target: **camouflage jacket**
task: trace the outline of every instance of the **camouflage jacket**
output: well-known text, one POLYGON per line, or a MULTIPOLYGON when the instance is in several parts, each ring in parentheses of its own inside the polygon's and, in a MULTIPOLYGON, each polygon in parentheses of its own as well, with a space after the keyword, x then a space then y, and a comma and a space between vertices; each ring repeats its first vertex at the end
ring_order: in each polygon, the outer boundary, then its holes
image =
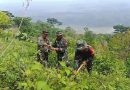
POLYGON ((48 52, 49 50, 47 46, 48 45, 50 45, 50 42, 48 38, 45 38, 45 39, 41 36, 39 36, 37 41, 39 50, 41 50, 45 52, 48 52))
POLYGON ((58 48, 59 50, 58 49, 57 53, 65 53, 67 49, 67 41, 63 38, 60 40, 58 40, 56 39, 53 45, 54 48, 58 48))

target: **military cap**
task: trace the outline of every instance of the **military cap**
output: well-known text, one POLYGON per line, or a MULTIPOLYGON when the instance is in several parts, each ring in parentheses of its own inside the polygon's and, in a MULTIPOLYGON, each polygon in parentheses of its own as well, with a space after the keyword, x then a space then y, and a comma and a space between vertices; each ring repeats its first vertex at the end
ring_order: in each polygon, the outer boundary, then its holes
POLYGON ((57 34, 55 35, 60 36, 64 34, 60 31, 59 31, 55 33, 57 34))

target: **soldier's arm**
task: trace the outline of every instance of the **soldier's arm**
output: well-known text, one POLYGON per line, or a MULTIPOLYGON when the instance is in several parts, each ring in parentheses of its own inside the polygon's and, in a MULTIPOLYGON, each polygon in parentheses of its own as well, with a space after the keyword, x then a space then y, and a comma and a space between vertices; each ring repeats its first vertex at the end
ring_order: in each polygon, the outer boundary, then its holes
POLYGON ((37 39, 37 43, 39 47, 42 47, 42 44, 41 37, 38 37, 37 39))
POLYGON ((64 43, 63 46, 59 47, 61 48, 57 47, 56 40, 54 43, 51 48, 53 48, 51 49, 57 51, 61 51, 61 52, 66 50, 67 46, 67 41, 65 40, 62 42, 64 43))
POLYGON ((68 44, 66 40, 64 38, 64 43, 62 47, 58 49, 60 50, 58 51, 65 51, 67 48, 68 44))
POLYGON ((57 45, 55 40, 55 42, 51 45, 48 45, 48 46, 51 50, 58 51, 57 45))
POLYGON ((43 46, 47 46, 48 44, 44 42, 43 45, 43 46))

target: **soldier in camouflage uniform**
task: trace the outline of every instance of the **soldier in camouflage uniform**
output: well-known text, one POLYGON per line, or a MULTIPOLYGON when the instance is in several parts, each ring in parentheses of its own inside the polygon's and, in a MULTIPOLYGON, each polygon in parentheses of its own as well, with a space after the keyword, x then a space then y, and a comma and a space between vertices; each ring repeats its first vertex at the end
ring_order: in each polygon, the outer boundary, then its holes
POLYGON ((88 73, 91 73, 92 68, 93 64, 94 54, 94 49, 83 40, 78 40, 76 44, 75 57, 75 59, 76 67, 74 68, 78 69, 82 63, 84 63, 87 69, 88 73))
POLYGON ((48 57, 49 51, 50 51, 48 46, 50 45, 50 42, 48 38, 48 32, 47 31, 43 31, 41 36, 38 37, 38 46, 39 54, 38 52, 37 57, 38 61, 40 61, 43 65, 44 60, 46 62, 48 62, 48 57))
POLYGON ((58 61, 62 61, 63 59, 66 60, 68 59, 67 50, 67 42, 63 37, 63 36, 62 32, 58 31, 56 34, 56 36, 57 36, 55 41, 53 45, 54 48, 52 49, 56 51, 57 55, 57 59, 58 61))

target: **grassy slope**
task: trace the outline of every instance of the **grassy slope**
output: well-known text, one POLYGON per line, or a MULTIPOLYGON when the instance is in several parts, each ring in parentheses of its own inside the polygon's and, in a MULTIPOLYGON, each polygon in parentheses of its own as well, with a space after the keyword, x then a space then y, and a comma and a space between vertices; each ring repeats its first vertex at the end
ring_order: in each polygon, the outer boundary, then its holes
MULTIPOLYGON (((33 88, 38 90, 42 88, 44 88, 44 90, 48 90, 51 88, 55 90, 84 90, 82 89, 89 90, 130 90, 130 79, 123 77, 122 73, 118 72, 119 73, 114 72, 107 75, 99 74, 97 71, 97 66, 94 66, 94 70, 92 75, 90 77, 87 72, 81 72, 77 75, 75 79, 73 75, 71 75, 72 68, 65 67, 64 64, 63 62, 63 65, 64 67, 60 70, 55 69, 55 67, 46 68, 36 61, 36 45, 37 44, 24 41, 19 41, 15 39, 14 40, 14 41, 5 53, 1 59, 0 57, 0 78, 0 88, 11 88, 9 89, 23 88, 26 90, 30 88, 33 88)), ((10 35, 8 39, 4 37, 0 38, 0 53, 2 53, 13 38, 11 38, 10 35)), ((97 56, 97 61, 103 60, 101 56, 97 56)), ((124 65, 118 61, 116 65, 121 64, 119 65, 124 65)), ((106 64, 104 65, 108 65, 110 64, 106 64)), ((103 64, 106 63, 105 61, 103 64)), ((94 64, 97 65, 99 64, 94 64)))

